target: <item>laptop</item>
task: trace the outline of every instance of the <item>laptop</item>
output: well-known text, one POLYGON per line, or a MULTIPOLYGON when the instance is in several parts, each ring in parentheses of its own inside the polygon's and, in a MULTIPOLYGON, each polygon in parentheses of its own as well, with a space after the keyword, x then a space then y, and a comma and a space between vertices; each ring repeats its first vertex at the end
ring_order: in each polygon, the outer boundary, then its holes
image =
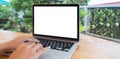
POLYGON ((39 58, 40 59, 71 59, 71 58, 77 47, 79 42, 79 5, 75 4, 46 4, 42 5, 33 5, 33 36, 39 40, 41 44, 45 47, 47 46, 51 46, 51 49, 42 54, 39 58))

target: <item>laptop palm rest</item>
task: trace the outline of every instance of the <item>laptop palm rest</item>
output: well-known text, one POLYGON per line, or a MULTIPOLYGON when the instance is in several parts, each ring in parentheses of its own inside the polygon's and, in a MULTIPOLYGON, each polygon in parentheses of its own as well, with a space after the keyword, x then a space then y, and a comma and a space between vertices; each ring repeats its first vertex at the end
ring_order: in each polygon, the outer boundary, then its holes
POLYGON ((41 59, 57 59, 55 58, 60 59, 71 59, 69 58, 68 57, 68 52, 60 51, 55 50, 51 49, 47 51, 38 58, 41 59))

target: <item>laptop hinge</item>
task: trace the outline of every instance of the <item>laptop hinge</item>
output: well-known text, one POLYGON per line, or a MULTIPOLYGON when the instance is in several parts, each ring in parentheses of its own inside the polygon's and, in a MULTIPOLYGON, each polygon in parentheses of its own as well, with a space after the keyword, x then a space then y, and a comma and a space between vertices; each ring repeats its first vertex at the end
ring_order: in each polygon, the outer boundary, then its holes
POLYGON ((68 39, 64 39, 58 38, 46 37, 38 36, 34 36, 35 38, 39 38, 51 40, 61 41, 68 42, 77 42, 79 41, 68 39))

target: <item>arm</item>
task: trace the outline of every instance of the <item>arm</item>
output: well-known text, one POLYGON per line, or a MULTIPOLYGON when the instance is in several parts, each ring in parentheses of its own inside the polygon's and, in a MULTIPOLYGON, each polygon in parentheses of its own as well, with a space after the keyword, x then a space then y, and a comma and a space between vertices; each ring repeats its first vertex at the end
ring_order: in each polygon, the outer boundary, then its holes
POLYGON ((7 46, 7 44, 2 43, 4 44, 2 44, 1 42, 0 47, 0 53, 2 53, 6 50, 8 49, 7 46))

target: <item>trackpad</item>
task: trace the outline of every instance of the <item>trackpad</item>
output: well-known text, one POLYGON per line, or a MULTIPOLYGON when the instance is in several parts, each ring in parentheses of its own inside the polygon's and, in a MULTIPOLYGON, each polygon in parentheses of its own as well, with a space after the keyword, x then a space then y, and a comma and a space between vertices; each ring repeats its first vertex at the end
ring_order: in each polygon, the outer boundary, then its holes
POLYGON ((69 59, 68 56, 68 52, 61 51, 50 49, 50 50, 42 54, 39 58, 40 59, 69 59))

